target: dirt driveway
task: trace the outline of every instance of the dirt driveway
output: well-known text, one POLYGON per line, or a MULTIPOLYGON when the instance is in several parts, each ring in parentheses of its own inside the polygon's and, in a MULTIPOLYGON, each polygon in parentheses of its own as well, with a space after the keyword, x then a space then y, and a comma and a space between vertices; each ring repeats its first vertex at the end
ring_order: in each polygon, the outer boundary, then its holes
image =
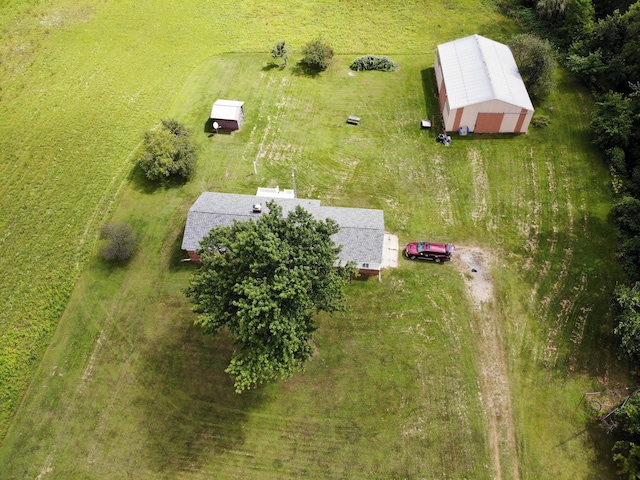
POLYGON ((475 247, 457 247, 452 263, 462 275, 468 288, 468 293, 473 305, 473 316, 471 324, 475 334, 476 344, 479 355, 478 362, 479 366, 481 397, 485 413, 487 435, 496 479, 519 479, 519 475, 515 427, 506 355, 503 344, 503 333, 500 319, 495 310, 494 287, 490 272, 495 261, 487 252, 475 247))

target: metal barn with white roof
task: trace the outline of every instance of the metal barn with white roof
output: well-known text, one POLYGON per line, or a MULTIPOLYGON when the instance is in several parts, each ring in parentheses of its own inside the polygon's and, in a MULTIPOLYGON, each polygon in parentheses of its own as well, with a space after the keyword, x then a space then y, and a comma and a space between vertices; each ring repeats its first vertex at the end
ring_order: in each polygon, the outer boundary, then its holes
POLYGON ((478 35, 474 35, 439 45, 434 66, 441 110, 446 131, 450 132, 462 129, 477 133, 526 133, 533 115, 534 108, 511 51, 508 46, 478 35))

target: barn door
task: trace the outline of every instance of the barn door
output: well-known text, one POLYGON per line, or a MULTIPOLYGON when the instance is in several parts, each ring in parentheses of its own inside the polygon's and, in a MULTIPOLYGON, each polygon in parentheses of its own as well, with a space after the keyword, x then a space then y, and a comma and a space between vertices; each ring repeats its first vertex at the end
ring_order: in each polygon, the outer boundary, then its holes
POLYGON ((504 115, 503 113, 478 113, 476 124, 474 130, 475 133, 498 133, 500 129, 504 115))

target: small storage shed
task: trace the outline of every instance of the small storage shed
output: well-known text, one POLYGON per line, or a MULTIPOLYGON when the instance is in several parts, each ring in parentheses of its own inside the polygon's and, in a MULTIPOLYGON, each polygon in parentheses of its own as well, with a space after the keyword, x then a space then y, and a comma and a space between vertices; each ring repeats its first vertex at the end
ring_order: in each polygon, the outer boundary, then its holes
POLYGON ((241 101, 217 99, 212 107, 211 116, 212 123, 217 121, 219 128, 227 130, 238 130, 242 123, 244 115, 243 104, 245 103, 241 101))
POLYGON ((455 132, 462 127, 470 132, 481 133, 526 133, 534 112, 533 106, 511 51, 508 46, 478 35, 474 35, 439 45, 434 65, 441 110, 446 131, 455 132))

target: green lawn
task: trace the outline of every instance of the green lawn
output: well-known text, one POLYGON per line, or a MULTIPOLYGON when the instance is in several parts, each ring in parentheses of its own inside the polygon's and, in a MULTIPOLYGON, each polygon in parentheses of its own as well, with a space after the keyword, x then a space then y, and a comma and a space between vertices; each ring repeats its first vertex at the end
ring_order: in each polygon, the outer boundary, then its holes
POLYGON ((347 286, 349 313, 318 318, 317 351, 305 374, 237 396, 224 370, 233 349, 226 337, 206 338, 193 325, 193 315, 181 292, 194 266, 181 263, 180 243, 187 210, 202 190, 253 193, 258 186, 289 188, 294 167, 299 197, 320 199, 326 205, 384 208, 386 227, 403 241, 422 238, 480 247, 492 254, 495 300, 489 312, 499 325, 510 381, 517 442, 517 466, 521 478, 616 478, 608 461, 610 445, 592 425, 582 397, 586 391, 611 391, 625 380, 610 373, 617 368, 610 352, 608 297, 620 271, 612 260, 613 231, 608 222, 608 176, 588 140, 590 104, 587 94, 565 77, 543 109, 552 126, 519 137, 456 137, 448 149, 434 141, 434 132, 418 129, 419 120, 436 111, 431 67, 436 43, 476 32, 500 39, 514 29, 486 3, 424 6, 424 2, 333 3, 219 2, 206 6, 198 2, 105 2, 92 6, 53 1, 5 24, 2 56, 24 50, 23 64, 2 62, 1 147, 12 155, 2 166, 2 300, 0 370, 3 422, 6 427, 31 377, 35 375, 0 449, 1 478, 299 478, 495 478, 479 384, 478 319, 467 296, 463 278, 452 265, 424 265, 401 260, 399 269, 383 273, 383 282, 359 280, 347 286), (196 176, 182 187, 152 188, 131 165, 131 155, 146 129, 171 115, 193 127, 201 148, 196 176), (402 66, 398 73, 351 73, 347 67, 356 54, 338 55, 328 71, 313 79, 295 70, 296 54, 286 69, 270 68, 268 54, 222 54, 266 50, 279 39, 300 44, 320 32, 341 52, 387 53, 402 66), (126 267, 108 266, 94 255, 96 229, 109 216, 132 224, 140 236, 140 251, 126 267), (247 119, 239 133, 212 136, 202 129, 215 98, 244 99, 247 119), (363 117, 358 128, 344 123, 350 113, 363 117), (355 20, 367 26, 353 34, 355 20))
MULTIPOLYGON (((428 5, 421 1, 347 2, 291 1, 203 2, 199 0, 165 1, 14 0, 0 3, 0 179, 0 269, 3 273, 0 295, 0 439, 5 432, 66 305, 74 285, 93 251, 99 226, 108 219, 123 190, 131 165, 131 156, 144 132, 162 119, 192 71, 210 56, 230 52, 266 52, 283 37, 294 52, 317 35, 323 35, 339 52, 412 53, 434 52, 436 43, 479 31, 505 37, 515 29, 487 0, 428 5), (454 14, 458 22, 447 21, 454 14)), ((221 95, 233 79, 217 88, 221 95)))

